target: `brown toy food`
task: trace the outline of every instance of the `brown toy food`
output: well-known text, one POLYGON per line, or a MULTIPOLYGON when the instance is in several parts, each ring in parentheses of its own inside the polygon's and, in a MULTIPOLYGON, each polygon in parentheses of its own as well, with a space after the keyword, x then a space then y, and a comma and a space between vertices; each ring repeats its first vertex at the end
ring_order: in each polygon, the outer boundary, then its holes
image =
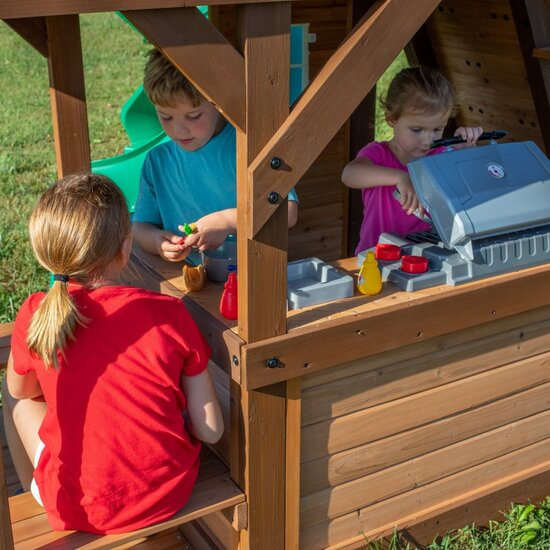
POLYGON ((201 265, 194 267, 184 264, 183 269, 183 284, 185 292, 194 292, 202 290, 204 288, 206 281, 206 274, 203 266, 201 265))

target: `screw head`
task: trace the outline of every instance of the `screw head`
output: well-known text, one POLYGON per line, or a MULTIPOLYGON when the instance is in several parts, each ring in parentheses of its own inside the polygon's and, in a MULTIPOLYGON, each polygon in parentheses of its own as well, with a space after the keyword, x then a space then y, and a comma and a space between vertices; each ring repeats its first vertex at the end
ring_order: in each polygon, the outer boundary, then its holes
POLYGON ((274 368, 278 366, 278 359, 275 357, 270 357, 266 362, 267 366, 270 368, 274 368))
POLYGON ((232 361, 235 366, 238 366, 239 362, 238 357, 235 355, 232 356, 232 361))
POLYGON ((267 199, 270 204, 276 204, 279 200, 279 194, 276 192, 273 191, 269 193, 267 199))
POLYGON ((275 170, 278 170, 282 165, 282 160, 278 157, 273 157, 270 161, 270 167, 275 170))

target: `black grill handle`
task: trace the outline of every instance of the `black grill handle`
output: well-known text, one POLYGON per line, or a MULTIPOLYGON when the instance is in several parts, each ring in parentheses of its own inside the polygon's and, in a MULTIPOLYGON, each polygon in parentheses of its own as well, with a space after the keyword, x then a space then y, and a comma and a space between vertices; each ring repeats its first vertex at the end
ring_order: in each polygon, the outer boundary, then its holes
MULTIPOLYGON (((467 142, 460 136, 454 136, 452 137, 439 139, 432 142, 431 148, 434 148, 444 146, 444 147, 467 142)), ((503 130, 496 130, 488 132, 483 132, 478 139, 478 141, 485 140, 497 140, 502 138, 506 136, 508 132, 503 130)))

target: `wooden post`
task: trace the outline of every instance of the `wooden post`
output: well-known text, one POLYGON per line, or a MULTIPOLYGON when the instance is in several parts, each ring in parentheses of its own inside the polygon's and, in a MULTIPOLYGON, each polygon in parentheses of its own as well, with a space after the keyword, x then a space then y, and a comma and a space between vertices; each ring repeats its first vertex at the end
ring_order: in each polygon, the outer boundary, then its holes
POLYGON ((14 546, 11 525, 10 515, 6 482, 2 452, 2 441, 0 437, 0 550, 12 550, 14 546))
POLYGON ((59 178, 75 172, 90 171, 91 165, 82 55, 78 14, 45 18, 48 38, 48 57, 51 104, 58 174, 59 178))
MULTIPOLYGON (((251 232, 251 210, 249 206, 256 183, 247 171, 251 162, 287 117, 289 110, 289 56, 290 6, 287 2, 238 6, 237 44, 245 59, 245 88, 246 130, 237 133, 238 245, 239 285, 239 335, 247 342, 254 342, 286 332, 286 303, 285 298, 288 232, 287 227, 287 199, 279 198, 279 206, 260 232, 254 237, 251 232)), ((236 385, 232 385, 232 399, 240 418, 234 419, 233 426, 240 425, 241 442, 233 437, 233 447, 242 445, 241 462, 232 464, 232 474, 246 493, 249 513, 248 528, 241 532, 240 544, 242 548, 283 548, 285 541, 285 438, 286 384, 282 383, 253 391, 241 391, 236 385)), ((232 458, 238 457, 238 449, 232 453, 232 458)))

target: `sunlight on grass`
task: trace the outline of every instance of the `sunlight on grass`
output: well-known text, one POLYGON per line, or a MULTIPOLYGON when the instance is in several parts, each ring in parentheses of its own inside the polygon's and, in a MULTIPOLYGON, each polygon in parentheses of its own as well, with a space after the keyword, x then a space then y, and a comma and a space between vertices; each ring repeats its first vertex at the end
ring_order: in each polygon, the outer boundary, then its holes
MULTIPOLYGON (((25 296, 48 285, 48 275, 34 260, 27 237, 27 220, 38 196, 56 177, 55 154, 48 87, 47 61, 2 21, 0 25, 0 129, 0 279, 0 322, 12 321, 25 296)), ((150 48, 137 33, 114 14, 85 14, 80 17, 92 159, 98 159, 121 153, 128 140, 119 118, 120 109, 142 80, 145 54, 150 48), (107 36, 109 41, 109 48, 103 47, 107 36)))

